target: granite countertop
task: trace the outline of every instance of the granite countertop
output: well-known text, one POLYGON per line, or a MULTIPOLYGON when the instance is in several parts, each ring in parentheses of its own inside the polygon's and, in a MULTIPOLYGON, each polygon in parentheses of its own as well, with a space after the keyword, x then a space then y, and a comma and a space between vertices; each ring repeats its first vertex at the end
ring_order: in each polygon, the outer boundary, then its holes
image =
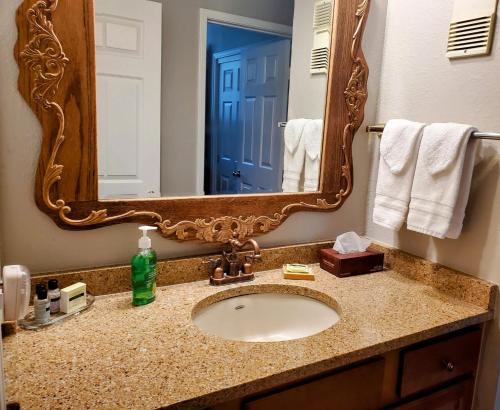
MULTIPOLYGON (((8 400, 19 402, 25 409, 111 409, 115 408, 152 409, 171 406, 192 409, 226 401, 338 367, 464 327, 486 321, 493 317, 491 306, 496 286, 471 278, 472 285, 481 287, 476 298, 460 299, 456 290, 448 293, 422 281, 413 280, 392 270, 355 277, 339 279, 315 266, 316 282, 283 280, 280 269, 258 273, 255 282, 223 287, 212 287, 205 281, 173 285, 158 289, 156 303, 137 308, 130 306, 130 293, 98 297, 91 310, 69 321, 37 332, 21 331, 4 339, 4 350, 8 400), (225 297, 260 291, 273 291, 313 296, 338 307, 342 319, 331 328, 307 338, 283 342, 257 343, 229 341, 202 333, 191 320, 193 309, 225 297)), ((449 283, 451 287, 463 283, 463 279, 449 283)))

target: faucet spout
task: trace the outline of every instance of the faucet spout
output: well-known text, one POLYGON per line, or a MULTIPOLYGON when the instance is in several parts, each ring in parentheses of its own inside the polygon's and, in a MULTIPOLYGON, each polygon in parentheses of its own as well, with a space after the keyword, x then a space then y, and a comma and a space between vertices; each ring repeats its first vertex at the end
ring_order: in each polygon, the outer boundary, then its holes
POLYGON ((253 265, 254 263, 262 260, 261 251, 260 247, 256 240, 251 239, 241 242, 238 238, 235 232, 232 239, 228 241, 228 246, 222 250, 222 258, 217 259, 218 264, 216 266, 211 260, 211 268, 220 266, 217 275, 213 272, 210 277, 210 284, 215 285, 219 285, 254 280, 253 265), (246 248, 251 248, 253 254, 249 255, 239 255, 238 252, 246 248))
POLYGON ((247 245, 251 245, 253 252, 252 259, 255 260, 260 260, 262 259, 260 247, 257 242, 257 241, 253 239, 249 239, 242 243, 238 240, 233 238, 230 242, 231 246, 239 250, 243 250, 247 245))

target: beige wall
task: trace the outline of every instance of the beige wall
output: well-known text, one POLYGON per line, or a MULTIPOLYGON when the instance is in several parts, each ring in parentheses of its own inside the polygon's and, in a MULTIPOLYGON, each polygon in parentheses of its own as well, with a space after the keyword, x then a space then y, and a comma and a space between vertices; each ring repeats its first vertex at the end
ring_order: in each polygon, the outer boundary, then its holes
POLYGON ((291 26, 293 22, 293 0, 188 0, 163 0, 163 74, 162 97, 163 101, 162 112, 162 148, 161 191, 163 195, 196 195, 197 179, 198 172, 203 172, 203 164, 199 163, 196 148, 198 144, 197 123, 198 92, 199 14, 200 8, 214 10, 291 26))
MULTIPOLYGON (((400 117, 425 122, 457 121, 472 124, 485 131, 500 131, 500 39, 498 26, 492 55, 488 57, 450 61, 445 56, 448 26, 450 22, 454 0, 389 0, 377 122, 400 117)), ((485 159, 475 169, 472 191, 463 233, 458 240, 440 240, 405 230, 395 233, 371 223, 372 202, 376 179, 377 161, 373 161, 371 174, 370 197, 367 219, 367 235, 415 254, 496 283, 500 283, 500 142, 483 143, 482 153, 485 159)), ((500 365, 500 323, 498 318, 489 328, 478 392, 477 408, 484 410, 494 409, 500 365)), ((377 153, 378 139, 373 136, 371 140, 372 153, 377 153)), ((495 408, 500 409, 500 401, 495 408)))
POLYGON ((313 43, 314 33, 313 26, 314 6, 315 0, 300 0, 295 2, 295 10, 293 24, 293 36, 290 81, 289 102, 288 119, 305 118, 318 119, 324 117, 325 102, 327 82, 327 75, 319 74, 314 75, 310 74, 310 60, 313 43))
MULTIPOLYGON (((92 231, 72 232, 61 230, 46 216, 36 208, 33 195, 34 175, 40 143, 41 130, 38 122, 17 91, 17 79, 18 69, 13 57, 13 50, 16 39, 15 11, 21 0, 2 0, 0 11, 0 97, 0 212, 1 240, 3 244, 3 262, 7 264, 19 263, 27 265, 35 272, 123 263, 127 263, 136 250, 138 233, 136 224, 125 224, 92 231)), ((367 174, 367 159, 366 138, 362 134, 355 141, 355 157, 361 159, 355 163, 355 172, 358 177, 354 192, 340 211, 328 214, 314 213, 302 213, 293 215, 277 230, 260 238, 259 242, 264 246, 297 243, 335 238, 337 234, 353 229, 362 231, 364 227, 364 208, 359 205, 365 203, 366 187, 362 182, 367 174)), ((365 46, 372 68, 370 87, 373 97, 377 89, 380 58, 382 52, 384 4, 375 5, 368 27, 365 46)), ((215 247, 207 245, 178 243, 155 236, 153 242, 161 258, 211 252, 215 247)), ((184 118, 194 109, 190 104, 180 102, 178 107, 174 107, 172 115, 184 118)), ((368 122, 373 121, 375 113, 375 99, 371 98, 367 107, 368 122)), ((171 81, 181 81, 184 77, 175 72, 171 81)), ((188 66, 186 70, 193 77, 196 69, 188 66)), ((189 149, 183 145, 181 149, 189 149)))

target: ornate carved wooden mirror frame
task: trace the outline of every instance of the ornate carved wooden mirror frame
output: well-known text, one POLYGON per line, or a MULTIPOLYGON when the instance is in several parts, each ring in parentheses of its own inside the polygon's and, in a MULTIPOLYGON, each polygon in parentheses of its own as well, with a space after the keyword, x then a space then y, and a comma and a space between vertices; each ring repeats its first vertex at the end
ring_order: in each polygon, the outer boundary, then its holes
POLYGON ((43 136, 36 178, 35 195, 37 206, 64 229, 91 229, 124 222, 137 222, 157 225, 162 235, 183 240, 195 239, 211 242, 227 242, 235 230, 240 239, 275 229, 291 214, 298 211, 332 211, 341 207, 353 189, 352 140, 363 120, 367 91, 368 68, 361 47, 361 42, 371 0, 336 0, 335 5, 321 170, 320 191, 315 193, 271 194, 215 196, 137 200, 99 200, 97 186, 96 110, 94 20, 93 0, 24 0, 17 12, 19 36, 15 54, 20 68, 18 89, 36 114, 42 125, 43 136))

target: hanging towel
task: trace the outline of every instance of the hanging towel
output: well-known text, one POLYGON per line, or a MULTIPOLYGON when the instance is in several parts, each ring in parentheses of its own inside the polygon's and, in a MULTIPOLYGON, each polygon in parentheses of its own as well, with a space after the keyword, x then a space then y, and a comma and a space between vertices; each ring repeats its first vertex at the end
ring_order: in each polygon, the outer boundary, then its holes
POLYGON ((308 121, 304 128, 303 136, 306 154, 305 160, 304 183, 304 192, 314 192, 318 191, 321 160, 322 139, 323 133, 323 120, 319 119, 320 120, 314 120, 308 121))
POLYGON ((377 224, 396 231, 400 229, 406 218, 410 201, 410 197, 417 161, 420 142, 425 124, 399 119, 388 121, 385 127, 380 144, 380 159, 373 217, 373 222, 377 224))
POLYGON ((303 135, 303 131, 306 124, 309 120, 304 119, 288 120, 284 133, 284 140, 285 144, 284 155, 284 167, 282 188, 283 192, 299 192, 299 188, 300 178, 303 170, 304 164, 305 151, 303 135))
POLYGON ((477 153, 478 141, 470 140, 470 136, 476 129, 468 125, 448 123, 430 125, 424 130, 411 196, 410 209, 408 217, 408 229, 443 239, 447 237, 457 238, 460 234, 465 213, 465 209, 469 195, 472 175, 477 153))

